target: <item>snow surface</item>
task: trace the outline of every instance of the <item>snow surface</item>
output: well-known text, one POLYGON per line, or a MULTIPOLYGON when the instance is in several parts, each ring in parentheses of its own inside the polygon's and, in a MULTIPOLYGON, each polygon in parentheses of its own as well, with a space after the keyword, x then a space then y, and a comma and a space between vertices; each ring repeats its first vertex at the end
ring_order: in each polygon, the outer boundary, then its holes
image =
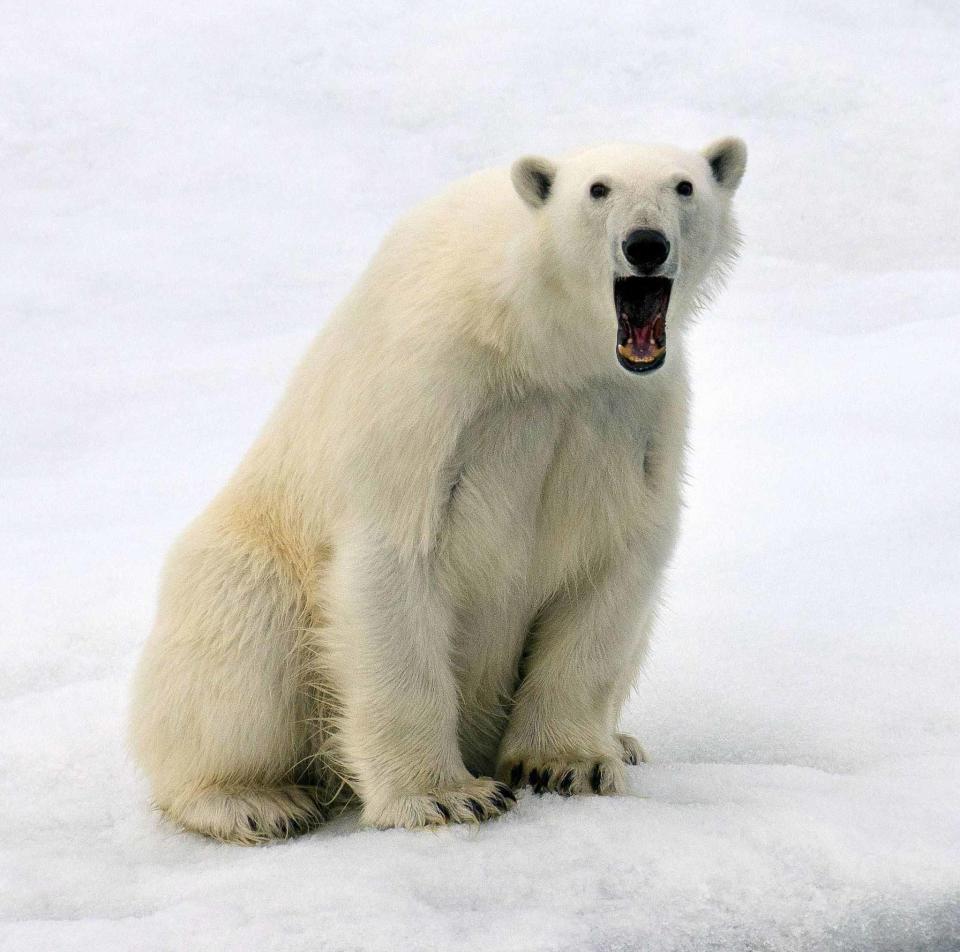
POLYGON ((4 949, 467 950, 960 949, 958 622, 960 615, 960 228, 960 9, 953 0, 830 3, 386 4, 5 0, 0 9, 0 481, 0 733, 0 944, 4 949), (517 156, 621 137, 698 145, 727 132, 744 135, 752 152, 739 204, 747 240, 738 273, 694 335, 696 408, 684 529, 652 655, 624 723, 646 743, 654 762, 633 772, 630 797, 568 800, 524 795, 514 813, 494 824, 429 833, 359 831, 348 816, 297 842, 250 850, 213 844, 176 832, 148 810, 146 789, 124 753, 122 723, 130 670, 150 626, 157 572, 170 540, 216 491, 262 424, 300 353, 398 213, 452 178, 517 156))

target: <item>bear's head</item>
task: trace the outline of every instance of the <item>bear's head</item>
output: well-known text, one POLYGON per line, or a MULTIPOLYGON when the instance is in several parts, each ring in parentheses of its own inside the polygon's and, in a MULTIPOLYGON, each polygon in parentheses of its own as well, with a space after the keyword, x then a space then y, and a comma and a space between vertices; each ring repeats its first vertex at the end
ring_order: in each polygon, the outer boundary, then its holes
POLYGON ((613 327, 617 327, 615 353, 621 367, 634 374, 655 370, 665 362, 668 325, 678 328, 719 283, 738 246, 738 235, 730 204, 746 167, 746 145, 738 138, 723 138, 697 153, 664 146, 609 145, 576 154, 555 162, 542 157, 527 156, 514 162, 510 173, 516 191, 538 217, 539 260, 548 271, 549 281, 578 306, 579 319, 597 322, 613 345, 613 327))

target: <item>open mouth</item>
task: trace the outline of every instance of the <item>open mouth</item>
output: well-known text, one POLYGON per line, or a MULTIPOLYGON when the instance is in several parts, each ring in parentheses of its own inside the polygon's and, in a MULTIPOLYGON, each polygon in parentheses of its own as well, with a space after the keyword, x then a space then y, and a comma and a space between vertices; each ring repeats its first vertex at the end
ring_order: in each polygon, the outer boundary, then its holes
POLYGON ((616 278, 614 285, 614 294, 618 323, 617 357, 621 366, 632 373, 641 373, 657 369, 664 363, 666 352, 666 317, 673 280, 663 277, 632 277, 616 278))

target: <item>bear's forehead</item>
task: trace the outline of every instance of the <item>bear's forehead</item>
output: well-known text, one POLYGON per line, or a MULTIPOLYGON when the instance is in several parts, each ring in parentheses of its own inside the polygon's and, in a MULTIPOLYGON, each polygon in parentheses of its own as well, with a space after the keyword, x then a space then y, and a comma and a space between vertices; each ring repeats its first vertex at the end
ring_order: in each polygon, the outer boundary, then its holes
POLYGON ((596 175, 608 175, 627 178, 665 178, 676 173, 697 174, 706 163, 699 153, 687 151, 670 145, 617 143, 612 143, 576 152, 562 158, 559 163, 560 170, 573 174, 596 175))

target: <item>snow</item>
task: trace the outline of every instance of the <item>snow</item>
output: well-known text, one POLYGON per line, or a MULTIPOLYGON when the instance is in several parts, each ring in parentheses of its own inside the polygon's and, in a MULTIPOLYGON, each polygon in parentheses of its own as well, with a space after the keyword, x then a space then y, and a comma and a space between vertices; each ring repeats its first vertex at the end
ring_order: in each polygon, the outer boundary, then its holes
POLYGON ((0 945, 5 949, 506 950, 960 949, 960 707, 957 696, 960 553, 960 387, 956 367, 960 337, 960 58, 960 15, 954 2, 741 3, 370 5, 5 0, 0 33, 0 409, 0 599, 0 945), (624 719, 654 759, 632 773, 629 797, 567 800, 523 794, 516 811, 495 824, 430 833, 358 831, 351 815, 292 843, 245 851, 181 835, 149 811, 145 786, 123 750, 123 716, 131 668, 150 625, 158 568, 171 539, 216 491, 262 424, 302 350, 398 213, 454 177, 521 155, 620 137, 698 145, 727 132, 744 135, 752 151, 739 205, 747 243, 735 277, 693 336, 695 414, 685 521, 652 654, 624 719))

